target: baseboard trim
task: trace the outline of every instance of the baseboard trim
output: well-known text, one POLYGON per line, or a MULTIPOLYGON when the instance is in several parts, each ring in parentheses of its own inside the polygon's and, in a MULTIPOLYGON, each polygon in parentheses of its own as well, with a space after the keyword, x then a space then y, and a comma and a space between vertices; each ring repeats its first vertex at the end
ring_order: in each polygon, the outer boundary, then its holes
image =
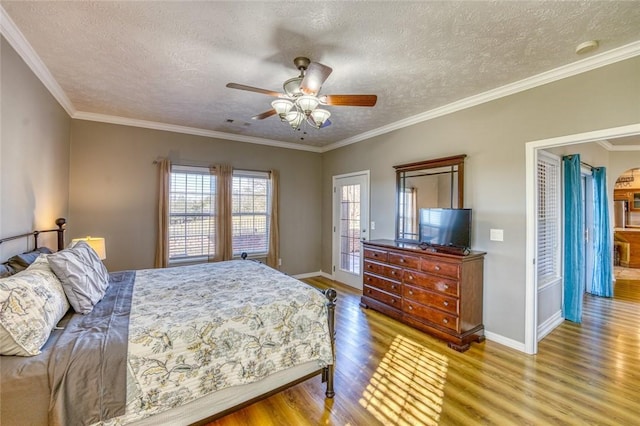
POLYGON ((316 271, 318 272, 314 272, 304 273, 300 274, 292 275, 293 278, 300 279, 310 278, 322 275, 322 272, 320 271, 316 271))
POLYGON ((525 352, 525 343, 517 341, 495 333, 490 332, 485 330, 485 335, 486 339, 491 341, 511 348, 517 350, 521 352, 525 352))
POLYGON ((544 322, 538 326, 537 332, 537 336, 538 342, 560 325, 565 321, 562 315, 562 311, 559 310, 544 322))

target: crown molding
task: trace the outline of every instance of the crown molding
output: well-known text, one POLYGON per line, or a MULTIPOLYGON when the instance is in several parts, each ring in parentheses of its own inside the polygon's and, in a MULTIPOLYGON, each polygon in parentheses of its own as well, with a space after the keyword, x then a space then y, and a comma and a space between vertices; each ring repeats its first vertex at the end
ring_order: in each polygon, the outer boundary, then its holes
MULTIPOLYGON (((609 140, 601 140, 596 142, 599 145, 608 151, 618 151, 623 152, 636 151, 640 151, 640 145, 616 145, 612 144, 609 140)), ((638 131, 640 132, 640 127, 638 131)))
POLYGON ((324 147, 323 152, 329 151, 396 130, 446 115, 537 87, 579 74, 599 68, 640 55, 640 40, 608 51, 543 73, 476 95, 407 118, 355 136, 324 147))
POLYGON ((4 8, 0 4, 0 32, 33 72, 70 116, 73 116, 76 110, 72 103, 30 44, 19 30, 4 8))
MULTIPOLYGON (((262 138, 239 135, 196 128, 87 112, 77 111, 70 100, 30 44, 0 4, 0 32, 69 115, 72 119, 77 119, 153 129, 263 145, 321 153, 326 152, 397 130, 485 103, 595 69, 640 55, 640 40, 534 76, 418 114, 407 118, 354 136, 323 147, 310 146, 262 138)), ((622 150, 621 147, 610 145, 604 147, 613 151, 622 150)))
POLYGON ((74 119, 99 122, 151 129, 200 136, 257 144, 289 149, 294 149, 315 152, 321 152, 318 147, 297 144, 262 138, 232 134, 204 129, 175 125, 156 122, 95 113, 81 112, 77 112, 71 116, 74 119))

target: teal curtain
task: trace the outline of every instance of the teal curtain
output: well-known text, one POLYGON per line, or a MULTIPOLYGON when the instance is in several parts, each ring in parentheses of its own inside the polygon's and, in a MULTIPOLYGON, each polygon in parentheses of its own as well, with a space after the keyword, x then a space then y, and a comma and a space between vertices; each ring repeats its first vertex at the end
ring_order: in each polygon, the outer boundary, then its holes
POLYGON ((591 293, 598 296, 609 297, 613 297, 612 272, 612 239, 609 215, 609 211, 606 182, 606 167, 593 168, 593 174, 592 172, 594 191, 594 225, 595 231, 592 239, 594 256, 594 267, 591 293))
POLYGON ((575 322, 580 323, 582 315, 582 304, 584 292, 585 270, 584 223, 584 206, 582 198, 581 169, 580 156, 578 154, 563 157, 564 185, 564 284, 563 315, 565 319, 575 322))

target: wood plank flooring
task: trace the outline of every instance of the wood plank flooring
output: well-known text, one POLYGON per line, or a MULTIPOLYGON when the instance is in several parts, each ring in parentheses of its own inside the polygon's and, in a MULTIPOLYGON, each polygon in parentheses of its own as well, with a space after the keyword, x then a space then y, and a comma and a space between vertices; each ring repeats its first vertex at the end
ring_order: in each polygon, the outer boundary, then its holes
POLYGON ((539 343, 539 355, 530 356, 490 341, 473 345, 466 353, 455 352, 438 340, 373 311, 359 308, 359 291, 324 278, 311 278, 304 281, 319 288, 332 287, 338 289, 337 322, 337 356, 335 382, 336 394, 334 400, 324 399, 324 387, 318 376, 214 422, 209 426, 226 425, 367 425, 640 425, 640 281, 618 280, 613 300, 585 295, 582 324, 564 323, 539 343))

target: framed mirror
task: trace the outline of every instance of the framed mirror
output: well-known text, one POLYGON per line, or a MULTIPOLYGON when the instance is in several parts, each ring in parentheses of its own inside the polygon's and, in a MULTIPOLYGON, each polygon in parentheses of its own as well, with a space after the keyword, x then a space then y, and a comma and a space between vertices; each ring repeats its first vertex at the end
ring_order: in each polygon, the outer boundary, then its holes
POLYGON ((396 170, 396 240, 401 241, 417 242, 419 238, 419 209, 424 208, 438 207, 443 208, 463 208, 464 166, 465 154, 455 156, 424 161, 394 166, 396 170))

